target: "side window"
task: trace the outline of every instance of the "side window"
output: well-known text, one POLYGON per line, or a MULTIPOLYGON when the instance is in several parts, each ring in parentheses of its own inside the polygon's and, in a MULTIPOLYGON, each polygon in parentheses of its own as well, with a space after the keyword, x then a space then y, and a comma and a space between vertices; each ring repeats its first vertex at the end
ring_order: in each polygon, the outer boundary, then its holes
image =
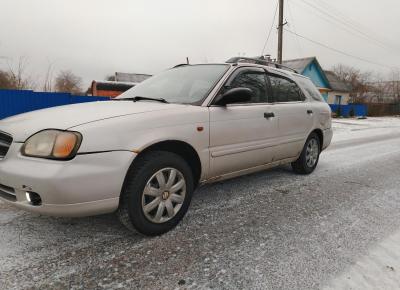
POLYGON ((301 86, 305 92, 305 94, 309 97, 307 98, 312 98, 313 100, 321 102, 325 102, 325 100, 324 98, 319 91, 315 86, 310 79, 300 76, 296 76, 296 79, 297 81, 301 86))
POLYGON ((260 71, 256 70, 244 70, 238 73, 230 83, 227 89, 237 88, 241 87, 248 88, 252 90, 254 95, 252 100, 248 103, 263 103, 268 102, 267 91, 267 86, 266 75, 261 69, 260 71))
POLYGON ((269 75, 269 78, 273 95, 274 101, 277 102, 297 102, 302 101, 305 99, 304 98, 297 84, 290 80, 276 75, 269 75))

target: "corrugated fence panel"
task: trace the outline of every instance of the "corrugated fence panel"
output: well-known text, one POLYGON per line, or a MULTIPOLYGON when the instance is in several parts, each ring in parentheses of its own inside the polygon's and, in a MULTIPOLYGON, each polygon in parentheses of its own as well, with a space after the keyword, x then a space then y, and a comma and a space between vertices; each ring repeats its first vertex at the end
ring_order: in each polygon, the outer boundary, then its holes
POLYGON ((396 104, 378 103, 370 103, 366 105, 368 106, 368 112, 369 116, 388 116, 399 115, 400 113, 400 104, 396 104))
POLYGON ((362 104, 357 104, 359 105, 353 105, 355 109, 355 115, 358 116, 366 117, 368 114, 368 108, 367 106, 362 104))
POLYGON ((58 106, 80 103, 98 101, 104 101, 110 99, 105 97, 77 96, 66 93, 58 93, 36 92, 28 90, 0 90, 0 119, 19 114, 36 110, 58 106))
POLYGON ((360 104, 338 105, 329 104, 333 113, 339 114, 340 116, 347 117, 355 116, 356 117, 363 117, 367 116, 368 112, 368 108, 366 105, 360 104))

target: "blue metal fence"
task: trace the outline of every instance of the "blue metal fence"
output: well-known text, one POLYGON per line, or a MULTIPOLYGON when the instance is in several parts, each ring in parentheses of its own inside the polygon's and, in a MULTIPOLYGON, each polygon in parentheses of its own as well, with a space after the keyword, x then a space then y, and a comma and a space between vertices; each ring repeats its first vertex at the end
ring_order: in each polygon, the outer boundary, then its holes
MULTIPOLYGON (((72 95, 68 93, 58 93, 36 92, 29 90, 0 90, 0 119, 6 118, 6 117, 40 109, 64 105, 79 103, 108 100, 110 98, 104 97, 80 96, 72 95)), ((333 113, 337 113, 340 111, 340 116, 347 117, 353 116, 358 117, 363 117, 367 116, 368 108, 366 105, 358 104, 340 105, 340 110, 339 105, 330 104, 333 113)))
POLYGON ((72 95, 68 93, 58 93, 36 92, 28 90, 0 90, 0 119, 26 112, 32 111, 40 109, 64 105, 87 102, 108 100, 108 98, 104 97, 80 96, 72 95))
POLYGON ((332 112, 344 117, 353 117, 351 116, 358 117, 366 117, 368 113, 368 108, 366 105, 360 104, 339 105, 338 105, 330 104, 330 105, 332 112))

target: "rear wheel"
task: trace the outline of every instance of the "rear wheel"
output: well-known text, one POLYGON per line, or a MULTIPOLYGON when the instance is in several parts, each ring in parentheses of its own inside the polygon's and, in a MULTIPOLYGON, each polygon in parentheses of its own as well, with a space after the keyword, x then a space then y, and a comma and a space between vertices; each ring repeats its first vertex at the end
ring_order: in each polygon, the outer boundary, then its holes
POLYGON ((134 163, 133 167, 129 171, 127 175, 122 193, 118 215, 122 223, 130 229, 134 229, 143 234, 152 236, 162 234, 174 228, 184 216, 188 209, 191 200, 193 189, 193 177, 191 169, 182 157, 173 153, 161 151, 155 151, 147 153, 134 163))
POLYGON ((318 136, 316 133, 312 133, 308 138, 305 144, 301 154, 299 158, 291 164, 294 171, 299 174, 309 174, 313 172, 317 166, 319 159, 321 145, 320 147, 320 141, 318 136))

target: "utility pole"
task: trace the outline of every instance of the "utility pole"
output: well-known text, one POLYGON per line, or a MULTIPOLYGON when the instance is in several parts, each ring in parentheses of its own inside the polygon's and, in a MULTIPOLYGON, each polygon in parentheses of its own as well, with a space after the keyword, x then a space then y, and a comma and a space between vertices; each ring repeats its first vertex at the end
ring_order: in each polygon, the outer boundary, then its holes
POLYGON ((279 0, 279 17, 278 36, 278 63, 281 64, 282 64, 282 60, 283 44, 283 28, 285 24, 283 23, 284 5, 284 0, 279 0))

